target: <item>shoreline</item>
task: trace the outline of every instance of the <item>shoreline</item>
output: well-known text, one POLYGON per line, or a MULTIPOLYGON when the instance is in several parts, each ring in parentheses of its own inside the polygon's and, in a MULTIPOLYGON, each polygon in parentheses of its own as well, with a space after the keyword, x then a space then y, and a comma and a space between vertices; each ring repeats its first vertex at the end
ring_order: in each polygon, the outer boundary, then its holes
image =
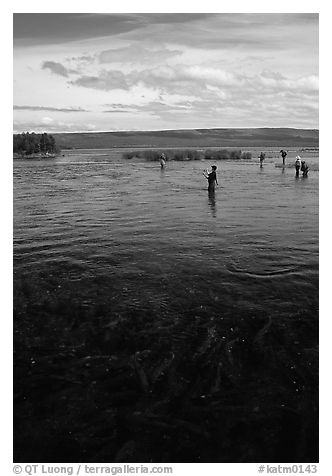
POLYGON ((14 153, 13 154, 13 159, 44 159, 55 158, 61 155, 62 154, 37 154, 25 155, 14 153))

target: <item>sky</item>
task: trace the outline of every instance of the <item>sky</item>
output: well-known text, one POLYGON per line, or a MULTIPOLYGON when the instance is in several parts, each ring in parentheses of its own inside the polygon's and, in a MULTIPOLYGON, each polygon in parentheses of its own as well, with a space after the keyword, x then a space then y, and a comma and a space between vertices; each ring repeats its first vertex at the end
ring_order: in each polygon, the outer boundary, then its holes
POLYGON ((14 133, 23 131, 48 132, 147 130, 210 128, 289 127, 313 129, 319 128, 318 91, 318 36, 318 13, 165 13, 13 13, 14 54, 13 59, 14 133))

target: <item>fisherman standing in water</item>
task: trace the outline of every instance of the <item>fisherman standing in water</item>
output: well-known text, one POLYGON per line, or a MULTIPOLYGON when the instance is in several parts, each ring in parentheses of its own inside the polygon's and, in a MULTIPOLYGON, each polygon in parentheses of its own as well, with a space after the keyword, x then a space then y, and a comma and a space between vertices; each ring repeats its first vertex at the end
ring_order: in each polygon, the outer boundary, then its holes
POLYGON ((300 176, 299 175, 299 173, 301 166, 301 158, 300 156, 296 156, 295 166, 296 172, 296 177, 300 176))
POLYGON ((203 174, 208 181, 208 192, 210 193, 214 193, 215 189, 215 185, 219 185, 218 184, 216 173, 217 166, 214 165, 210 168, 212 168, 212 170, 209 174, 207 170, 203 172, 203 174))
POLYGON ((301 170, 303 173, 303 177, 307 177, 308 175, 309 168, 307 164, 306 164, 304 160, 302 160, 301 163, 301 170))
POLYGON ((280 151, 282 158, 283 162, 283 166, 285 166, 285 161, 287 154, 288 153, 284 150, 280 150, 280 151))
POLYGON ((162 153, 160 157, 160 163, 161 169, 164 169, 166 166, 166 157, 164 153, 162 153))
POLYGON ((265 153, 261 152, 259 157, 260 161, 260 168, 264 167, 263 166, 263 162, 265 159, 265 153))

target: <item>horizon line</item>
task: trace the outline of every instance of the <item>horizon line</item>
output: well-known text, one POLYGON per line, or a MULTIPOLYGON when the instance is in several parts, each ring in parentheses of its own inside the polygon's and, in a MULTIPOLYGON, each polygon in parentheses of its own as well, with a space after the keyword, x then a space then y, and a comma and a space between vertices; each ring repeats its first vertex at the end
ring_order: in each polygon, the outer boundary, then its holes
MULTIPOLYGON (((153 129, 131 130, 127 129, 111 130, 91 130, 69 131, 58 131, 48 132, 51 134, 70 134, 99 133, 112 133, 125 132, 129 133, 152 132, 159 132, 182 131, 210 130, 237 130, 246 129, 251 130, 256 129, 268 129, 275 130, 282 129, 305 130, 319 131, 319 127, 315 128, 309 127, 310 128, 300 127, 275 127, 265 126, 263 127, 215 127, 199 128, 201 127, 193 128, 169 129, 153 129)), ((13 132, 13 134, 32 133, 42 133, 32 130, 27 131, 19 132, 13 132)), ((42 130, 45 132, 45 129, 42 130)))

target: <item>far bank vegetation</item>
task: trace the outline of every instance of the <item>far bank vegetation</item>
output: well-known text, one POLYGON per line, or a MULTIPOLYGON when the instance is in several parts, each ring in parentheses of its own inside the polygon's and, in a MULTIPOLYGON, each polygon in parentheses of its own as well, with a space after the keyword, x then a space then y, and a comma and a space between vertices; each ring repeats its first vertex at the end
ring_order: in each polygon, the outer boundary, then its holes
POLYGON ((197 160, 228 160, 251 159, 253 155, 249 152, 243 152, 238 149, 222 149, 216 150, 212 149, 200 150, 195 150, 172 149, 168 150, 144 150, 125 152, 122 158, 129 159, 139 158, 148 161, 158 161, 162 153, 166 156, 166 160, 182 161, 197 160))

